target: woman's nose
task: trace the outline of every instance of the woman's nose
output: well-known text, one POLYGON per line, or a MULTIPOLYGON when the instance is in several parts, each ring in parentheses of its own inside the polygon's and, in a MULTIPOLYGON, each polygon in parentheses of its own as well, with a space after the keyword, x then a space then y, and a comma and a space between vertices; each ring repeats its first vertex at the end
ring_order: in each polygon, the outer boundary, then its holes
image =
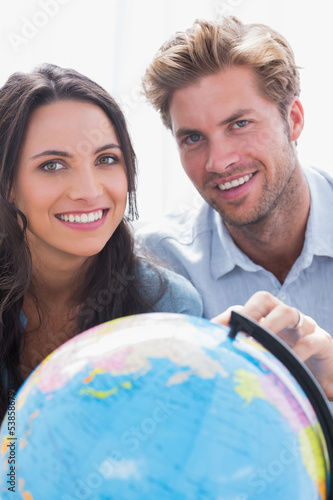
POLYGON ((103 187, 99 179, 98 174, 94 169, 89 167, 90 168, 80 169, 72 178, 70 187, 68 193, 71 199, 76 200, 84 200, 87 202, 93 201, 100 196, 103 192, 103 187))

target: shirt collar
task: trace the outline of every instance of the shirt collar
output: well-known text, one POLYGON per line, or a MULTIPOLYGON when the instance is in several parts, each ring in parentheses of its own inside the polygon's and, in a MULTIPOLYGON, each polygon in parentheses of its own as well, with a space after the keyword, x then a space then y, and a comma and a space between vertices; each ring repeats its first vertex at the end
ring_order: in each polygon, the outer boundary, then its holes
POLYGON ((252 260, 240 250, 231 237, 229 232, 216 211, 211 209, 214 213, 212 215, 215 225, 215 229, 213 230, 212 243, 211 273, 215 280, 231 271, 237 266, 238 266, 249 272, 254 272, 262 268, 251 261, 252 260))
POLYGON ((304 172, 309 186, 311 199, 310 211, 307 226, 304 249, 313 255, 333 257, 333 180, 326 172, 313 168, 307 167, 303 167, 304 172))

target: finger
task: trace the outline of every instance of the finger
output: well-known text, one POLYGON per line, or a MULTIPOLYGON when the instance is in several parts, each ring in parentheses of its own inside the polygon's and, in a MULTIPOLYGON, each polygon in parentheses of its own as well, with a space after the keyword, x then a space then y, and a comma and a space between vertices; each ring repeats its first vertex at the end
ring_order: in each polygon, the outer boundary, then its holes
POLYGON ((328 360, 332 358, 333 352, 333 340, 331 336, 317 325, 315 329, 311 335, 305 335, 300 338, 294 346, 293 350, 299 357, 304 362, 313 357, 317 360, 328 360))
POLYGON ((244 306, 243 313, 249 316, 258 321, 265 317, 273 310, 279 305, 283 303, 268 292, 261 291, 255 293, 246 303, 244 306))
POLYGON ((317 327, 314 333, 301 338, 295 345, 293 349, 294 353, 308 366, 322 387, 329 400, 333 401, 333 339, 328 333, 317 326, 317 327))
POLYGON ((243 313, 249 316, 258 321, 263 317, 264 317, 279 304, 282 304, 282 302, 268 292, 262 291, 258 291, 246 302, 245 306, 237 305, 229 307, 226 311, 211 319, 212 323, 218 323, 228 325, 230 318, 232 310, 243 313))
POLYGON ((302 324, 299 323, 300 317, 300 312, 295 308, 286 305, 280 302, 263 320, 262 325, 277 334, 280 332, 284 331, 292 336, 295 332, 298 336, 313 333, 316 324, 312 319, 302 314, 302 324))
POLYGON ((219 324, 226 326, 229 326, 229 323, 232 311, 240 312, 241 314, 242 310, 243 312, 244 306, 236 305, 230 307, 225 311, 217 316, 211 319, 211 322, 219 324))
MULTIPOLYGON (((285 330, 294 330, 298 324, 300 319, 300 312, 295 308, 288 306, 268 292, 261 291, 256 293, 248 300, 243 309, 243 313, 261 322, 261 324, 272 331, 277 334, 285 330)), ((297 334, 302 336, 312 333, 317 325, 313 319, 302 314, 303 323, 301 327, 297 329, 297 334)), ((294 334, 290 333, 290 337, 294 334)))

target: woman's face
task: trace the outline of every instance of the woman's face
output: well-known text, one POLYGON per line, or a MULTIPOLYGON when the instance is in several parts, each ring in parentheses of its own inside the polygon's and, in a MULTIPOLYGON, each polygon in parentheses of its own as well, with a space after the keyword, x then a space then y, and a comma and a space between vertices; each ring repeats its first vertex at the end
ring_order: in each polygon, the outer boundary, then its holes
POLYGON ((127 193, 127 180, 126 169, 122 150, 113 126, 102 109, 92 103, 64 100, 42 106, 33 112, 28 122, 19 157, 17 172, 11 193, 11 199, 27 218, 27 237, 32 256, 51 263, 61 259, 85 258, 95 255, 101 251, 121 221, 126 207, 127 193))

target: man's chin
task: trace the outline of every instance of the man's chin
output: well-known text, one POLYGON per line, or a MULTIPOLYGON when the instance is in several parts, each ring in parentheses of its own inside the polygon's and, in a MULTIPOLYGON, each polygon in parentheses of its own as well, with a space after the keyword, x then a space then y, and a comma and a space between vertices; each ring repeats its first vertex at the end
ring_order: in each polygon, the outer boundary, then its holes
POLYGON ((267 214, 250 213, 244 208, 237 213, 233 214, 223 209, 215 202, 210 200, 211 201, 207 201, 212 208, 218 213, 223 221, 227 226, 231 226, 237 228, 254 227, 263 224, 267 218, 267 214))

